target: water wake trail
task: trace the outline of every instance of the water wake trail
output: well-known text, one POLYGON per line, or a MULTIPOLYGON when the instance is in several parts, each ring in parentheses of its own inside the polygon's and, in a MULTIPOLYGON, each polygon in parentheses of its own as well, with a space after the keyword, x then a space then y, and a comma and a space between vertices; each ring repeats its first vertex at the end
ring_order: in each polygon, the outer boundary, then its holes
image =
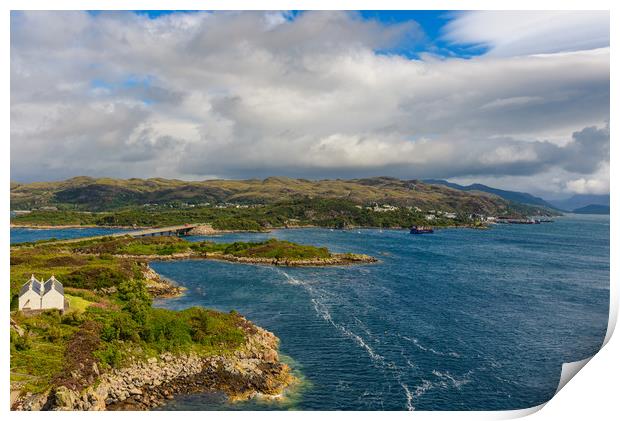
POLYGON ((373 361, 382 362, 386 359, 383 356, 375 352, 373 348, 366 343, 363 338, 348 329, 342 325, 334 321, 329 311, 325 305, 316 299, 314 297, 311 301, 313 302, 315 310, 322 318, 328 322, 333 326, 340 331, 346 336, 352 339, 362 348, 366 351, 373 361))
POLYGON ((460 358, 460 354, 451 351, 449 352, 444 352, 438 351, 430 347, 426 347, 420 344, 418 339, 416 338, 412 338, 405 336, 397 334, 399 337, 414 344, 417 347, 422 350, 426 352, 430 352, 436 355, 443 356, 448 356, 458 358, 460 358))
POLYGON ((453 386, 457 389, 461 389, 462 386, 471 382, 470 376, 473 372, 472 370, 468 371, 461 379, 457 379, 448 372, 440 372, 436 370, 433 370, 432 373, 441 379, 440 385, 445 386, 449 386, 445 380, 448 380, 451 384, 453 386))
MULTIPOLYGON (((405 403, 406 409, 411 411, 415 410, 414 401, 436 385, 425 378, 412 392, 402 378, 405 368, 417 369, 416 365, 407 358, 403 352, 403 357, 407 367, 402 368, 392 361, 387 361, 385 357, 377 352, 373 347, 368 344, 366 340, 342 324, 335 321, 328 307, 323 300, 325 297, 326 293, 320 291, 309 284, 288 274, 288 273, 278 268, 272 268, 277 272, 281 274, 286 280, 286 284, 300 286, 308 292, 316 314, 331 325, 345 336, 351 339, 361 348, 366 352, 376 366, 391 374, 393 377, 402 388, 405 394, 405 403)), ((364 323, 358 318, 353 316, 356 323, 365 333, 369 337, 373 337, 372 333, 364 323)), ((422 346, 417 343, 417 339, 405 338, 424 350, 432 352, 438 355, 449 355, 422 346)), ((374 342, 379 342, 376 338, 374 342)))
POLYGON ((434 387, 433 383, 428 380, 424 379, 421 385, 417 386, 412 393, 409 388, 406 384, 400 383, 404 390, 407 400, 406 402, 407 410, 411 411, 415 411, 414 400, 423 395, 427 391, 434 387))

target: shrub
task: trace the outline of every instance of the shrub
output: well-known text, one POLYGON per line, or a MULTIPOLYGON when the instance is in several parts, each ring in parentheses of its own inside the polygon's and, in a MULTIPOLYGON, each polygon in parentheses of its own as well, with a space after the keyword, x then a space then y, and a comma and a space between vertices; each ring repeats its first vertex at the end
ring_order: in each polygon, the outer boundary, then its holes
POLYGON ((23 351, 27 350, 31 348, 31 343, 27 334, 21 336, 11 328, 10 335, 10 339, 11 347, 17 351, 23 351))
POLYGON ((147 317, 151 309, 152 300, 144 282, 144 281, 137 279, 130 279, 119 284, 118 289, 118 298, 124 302, 123 309, 132 315, 133 320, 137 322, 140 326, 144 326, 147 320, 147 317))
POLYGON ((116 340, 131 341, 135 342, 139 340, 139 326, 130 315, 124 312, 112 312, 104 323, 104 325, 101 331, 101 339, 107 342, 111 342, 116 340))
POLYGON ((121 364, 123 355, 121 351, 116 344, 112 344, 108 343, 101 348, 94 352, 94 354, 102 364, 114 368, 118 368, 121 364))

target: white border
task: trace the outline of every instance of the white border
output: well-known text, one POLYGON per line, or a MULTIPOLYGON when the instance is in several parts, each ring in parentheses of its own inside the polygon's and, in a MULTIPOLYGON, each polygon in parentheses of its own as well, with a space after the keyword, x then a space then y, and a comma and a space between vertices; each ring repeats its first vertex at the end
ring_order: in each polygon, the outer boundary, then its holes
MULTIPOLYGON (((9 385, 9 359, 5 352, 0 362, 4 379, 0 381, 0 395, 6 399, 2 411, 14 419, 95 417, 148 418, 165 419, 181 416, 197 419, 203 418, 251 420, 300 418, 313 419, 318 416, 333 419, 374 419, 379 416, 400 419, 414 417, 418 419, 506 419, 519 417, 534 413, 532 419, 582 419, 586 417, 597 419, 609 419, 612 413, 619 414, 615 385, 618 373, 620 350, 617 339, 611 338, 618 312, 618 291, 617 284, 618 230, 617 225, 611 222, 611 250, 610 320, 604 348, 596 354, 574 381, 568 383, 557 396, 545 405, 518 411, 474 412, 391 412, 387 413, 367 412, 348 412, 344 413, 328 412, 270 412, 266 413, 252 412, 182 412, 104 413, 20 413, 8 411, 9 385)), ((483 9, 500 10, 611 10, 611 37, 613 45, 618 45, 617 10, 613 10, 613 2, 598 0, 583 1, 569 0, 505 0, 501 2, 489 0, 467 1, 411 1, 383 0, 379 2, 367 0, 348 1, 344 0, 300 0, 296 1, 276 0, 264 0, 260 2, 245 0, 213 1, 171 0, 57 0, 53 2, 42 0, 4 0, 2 4, 3 13, 0 22, 3 58, 1 69, 3 79, 2 124, 5 141, 1 142, 3 163, 2 170, 3 184, 8 187, 10 179, 10 17, 9 10, 165 10, 169 9, 186 10, 206 9, 211 10, 286 10, 290 9, 301 10, 315 9, 330 10, 451 10, 483 9)), ((611 165, 611 197, 612 221, 616 220, 620 203, 617 195, 616 170, 611 165)), ((8 284, 9 250, 9 229, 1 231, 3 245, 2 262, 5 272, 4 285, 8 284)), ((4 325, 0 349, 8 349, 9 336, 8 321, 8 301, 4 299, 1 308, 4 325)), ((612 77, 610 125, 613 133, 616 126, 617 95, 613 88, 617 85, 612 77)), ((3 226, 9 227, 9 195, 6 191, 3 203, 3 226)), ((611 160, 617 162, 618 148, 611 141, 611 160)), ((611 69, 615 69, 612 52, 611 69)))

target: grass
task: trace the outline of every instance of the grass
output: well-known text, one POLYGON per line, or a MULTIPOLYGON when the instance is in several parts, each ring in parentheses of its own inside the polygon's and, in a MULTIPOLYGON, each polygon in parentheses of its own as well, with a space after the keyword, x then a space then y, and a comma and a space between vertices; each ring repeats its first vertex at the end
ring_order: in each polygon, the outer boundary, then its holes
POLYGON ((69 306, 68 312, 74 312, 83 313, 93 302, 87 300, 81 297, 65 294, 65 298, 68 300, 69 306))
POLYGON ((20 383, 23 390, 35 393, 40 392, 48 388, 53 378, 62 371, 65 352, 66 342, 75 332, 77 328, 68 324, 62 323, 62 319, 58 311, 48 311, 34 317, 26 317, 18 313, 12 314, 12 319, 26 332, 24 337, 19 337, 15 332, 11 330, 11 357, 10 361, 11 381, 20 383))

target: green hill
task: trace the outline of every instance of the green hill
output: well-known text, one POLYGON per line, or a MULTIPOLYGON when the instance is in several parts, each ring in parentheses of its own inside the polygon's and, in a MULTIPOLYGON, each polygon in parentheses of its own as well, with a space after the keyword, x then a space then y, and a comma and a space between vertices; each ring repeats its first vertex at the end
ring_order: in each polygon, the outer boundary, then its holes
POLYGON ((401 180, 387 177, 347 180, 312 180, 271 177, 266 179, 186 181, 160 178, 142 179, 123 179, 76 177, 62 182, 11 183, 11 210, 21 210, 53 206, 62 209, 89 211, 115 210, 143 205, 178 205, 231 203, 240 204, 270 204, 303 199, 339 199, 360 205, 385 204, 418 207, 423 210, 435 209, 450 212, 469 212, 485 214, 502 214, 514 210, 514 204, 496 195, 477 191, 467 192, 440 185, 434 185, 415 180, 401 180))

